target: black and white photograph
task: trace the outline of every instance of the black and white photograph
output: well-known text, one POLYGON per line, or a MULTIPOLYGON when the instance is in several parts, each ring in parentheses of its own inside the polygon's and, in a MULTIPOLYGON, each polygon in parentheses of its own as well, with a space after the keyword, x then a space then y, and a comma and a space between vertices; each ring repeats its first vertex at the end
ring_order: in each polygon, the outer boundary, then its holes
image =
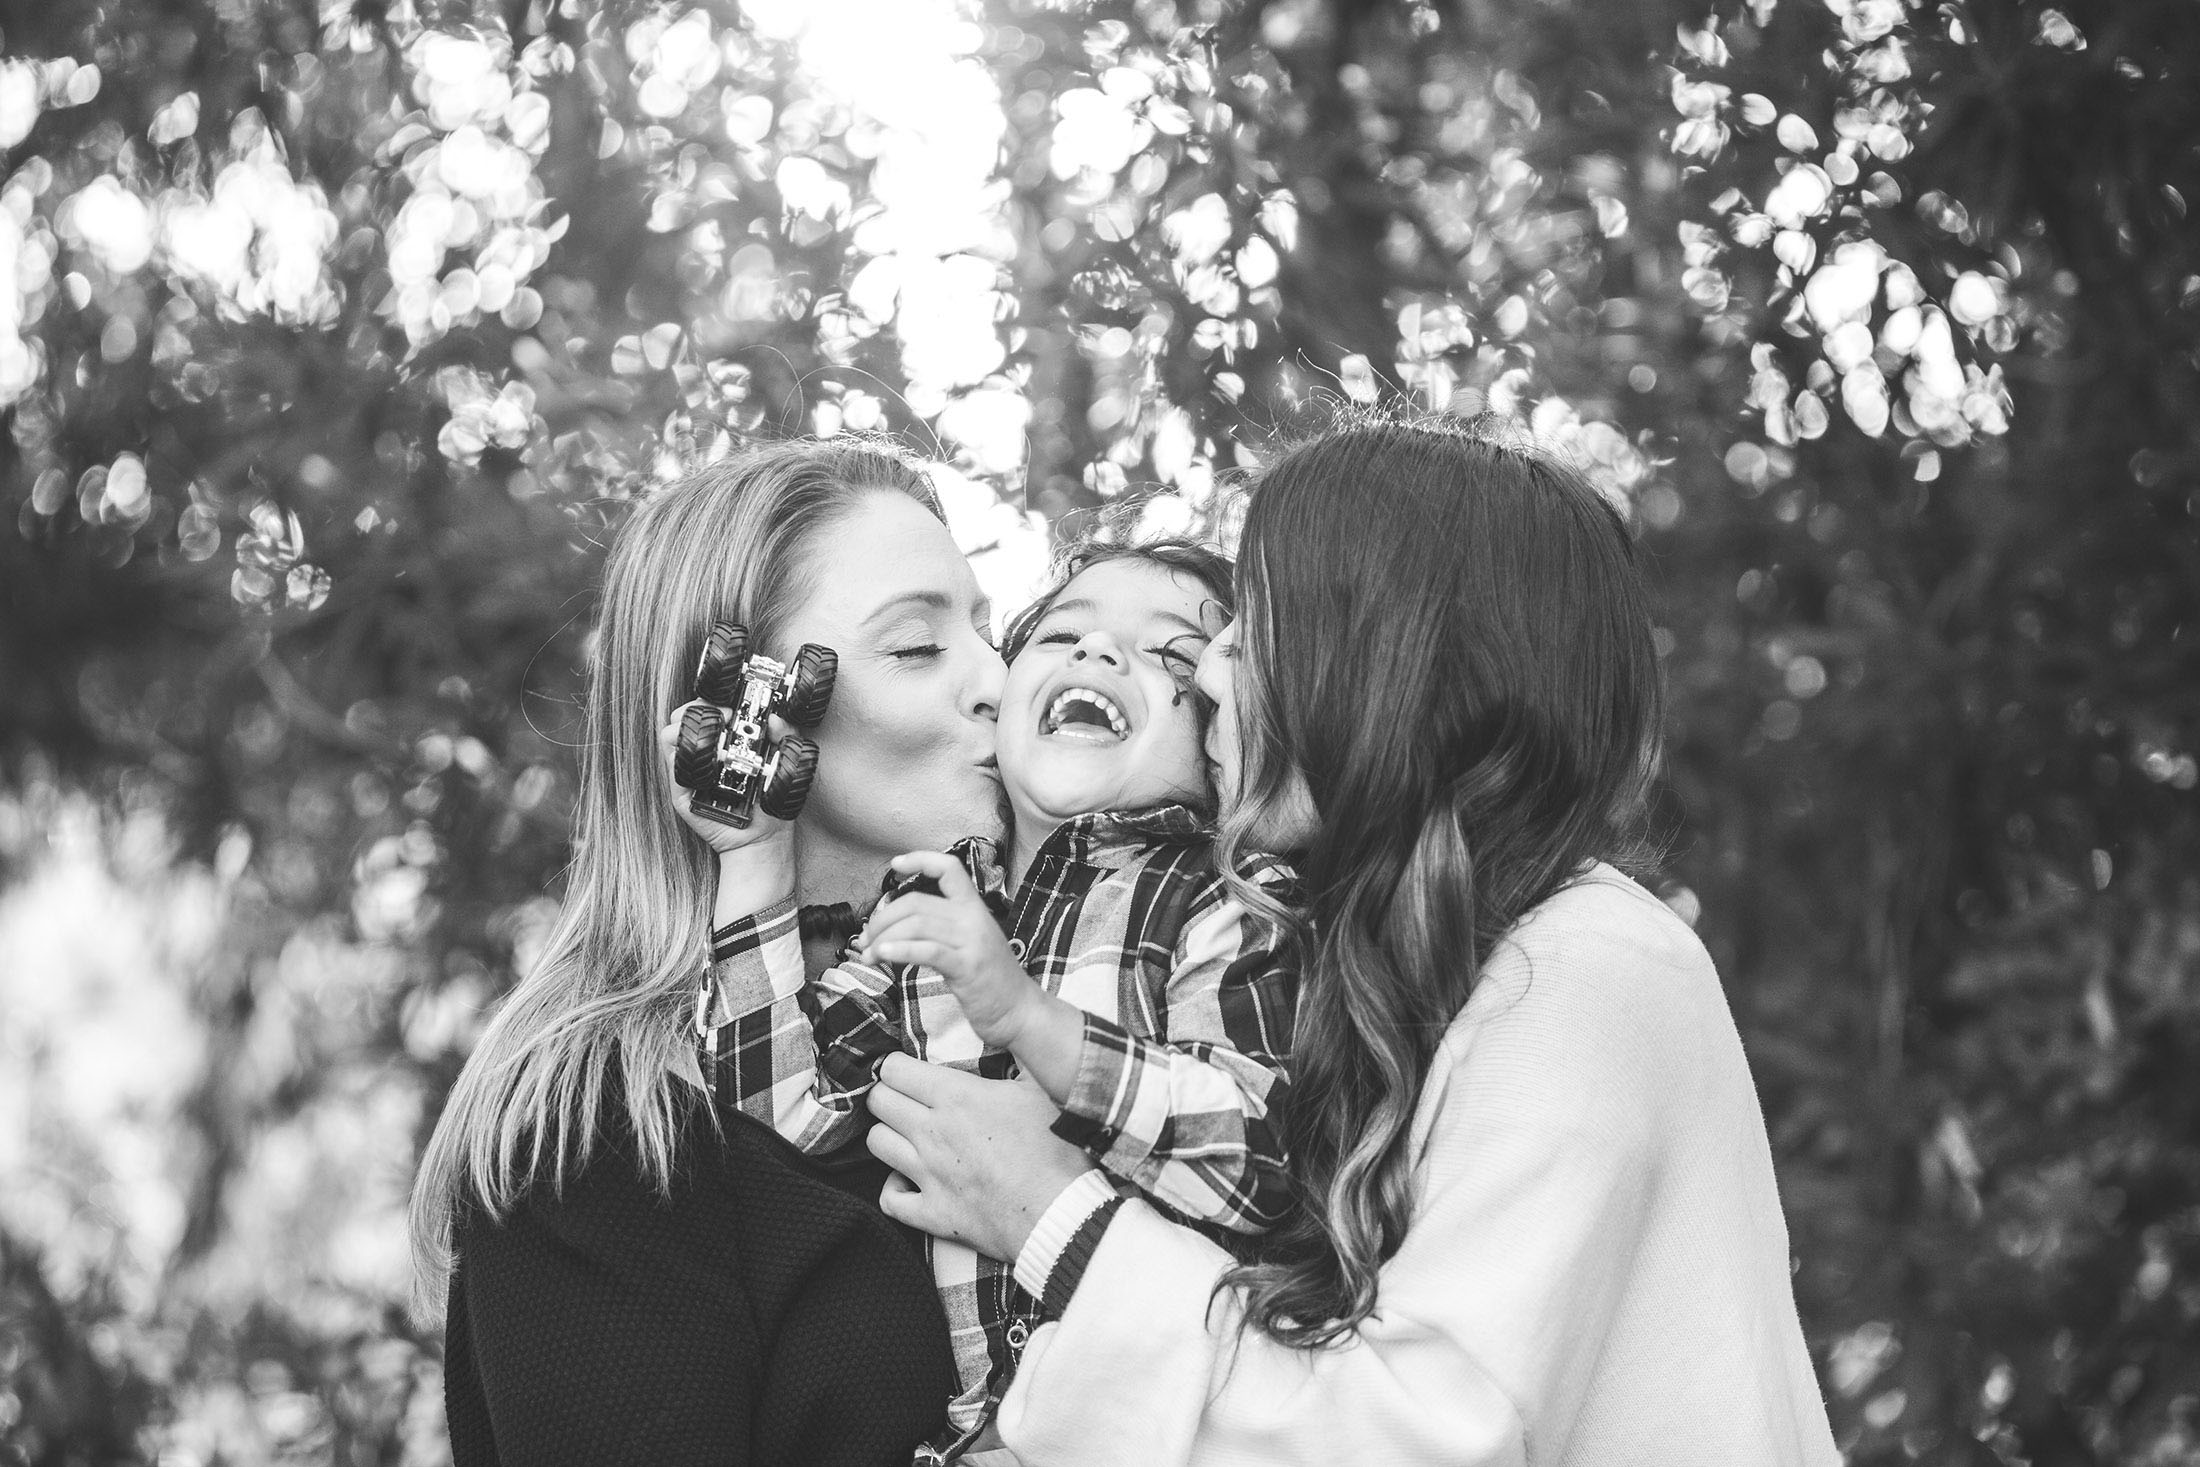
POLYGON ((2200 5, 2163 0, 0 0, 0 1467, 2200 1467, 2200 5))

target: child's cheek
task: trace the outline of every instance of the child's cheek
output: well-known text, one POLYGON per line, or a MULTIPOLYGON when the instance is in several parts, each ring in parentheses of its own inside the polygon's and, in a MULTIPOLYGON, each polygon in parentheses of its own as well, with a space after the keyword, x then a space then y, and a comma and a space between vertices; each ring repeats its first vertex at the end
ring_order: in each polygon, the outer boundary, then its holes
POLYGON ((1192 693, 1182 693, 1175 696, 1173 703, 1163 703, 1162 709, 1167 719, 1166 738, 1156 751, 1163 757, 1156 762, 1173 773, 1178 791, 1196 797, 1195 801, 1212 801, 1215 793, 1208 778, 1203 743, 1206 730, 1199 700, 1192 693))

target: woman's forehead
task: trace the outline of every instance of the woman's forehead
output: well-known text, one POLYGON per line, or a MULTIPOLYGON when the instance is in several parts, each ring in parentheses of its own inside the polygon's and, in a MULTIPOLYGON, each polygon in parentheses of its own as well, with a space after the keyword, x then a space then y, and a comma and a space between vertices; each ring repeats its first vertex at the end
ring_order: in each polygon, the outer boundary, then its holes
POLYGON ((814 580, 810 611, 853 632, 900 616, 935 611, 962 613, 982 599, 974 574, 944 524, 914 500, 897 494, 876 496, 859 511, 824 529, 814 552, 814 580))

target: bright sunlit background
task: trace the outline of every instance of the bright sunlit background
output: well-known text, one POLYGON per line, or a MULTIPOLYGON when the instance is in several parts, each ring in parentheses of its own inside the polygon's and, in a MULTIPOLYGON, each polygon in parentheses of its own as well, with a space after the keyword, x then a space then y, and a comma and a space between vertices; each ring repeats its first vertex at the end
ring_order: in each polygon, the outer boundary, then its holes
POLYGON ((1529 434, 1575 461, 1632 526, 1663 597, 1655 634, 1671 697, 1662 894, 1718 960, 1764 1102, 1794 1239, 1797 1295, 1842 1448, 1855 1466, 2200 1462, 2200 1154, 2187 1079, 2200 1059, 2200 289, 2200 25, 2188 0, 1952 0, 1138 0, 554 0, 491 8, 322 0, 37 0, 0 11, 0 1028, 0 1464, 443 1462, 438 1328, 406 1315, 402 1210, 419 1144, 493 1003, 540 950, 569 850, 577 695, 601 550, 630 506, 690 466, 773 434, 888 434, 925 463, 996 607, 1022 605, 1065 533, 1187 531, 1230 541, 1242 475, 1324 412, 1387 402, 1529 434))

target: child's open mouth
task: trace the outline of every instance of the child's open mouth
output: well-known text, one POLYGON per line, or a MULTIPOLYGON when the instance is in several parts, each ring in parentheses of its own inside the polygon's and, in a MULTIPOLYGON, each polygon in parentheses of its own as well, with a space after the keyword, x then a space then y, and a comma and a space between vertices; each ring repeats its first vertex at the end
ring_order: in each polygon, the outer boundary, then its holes
POLYGON ((1114 701, 1093 689, 1072 686, 1057 694, 1039 721, 1042 736, 1058 736, 1100 743, 1117 743, 1127 739, 1131 724, 1114 701))

